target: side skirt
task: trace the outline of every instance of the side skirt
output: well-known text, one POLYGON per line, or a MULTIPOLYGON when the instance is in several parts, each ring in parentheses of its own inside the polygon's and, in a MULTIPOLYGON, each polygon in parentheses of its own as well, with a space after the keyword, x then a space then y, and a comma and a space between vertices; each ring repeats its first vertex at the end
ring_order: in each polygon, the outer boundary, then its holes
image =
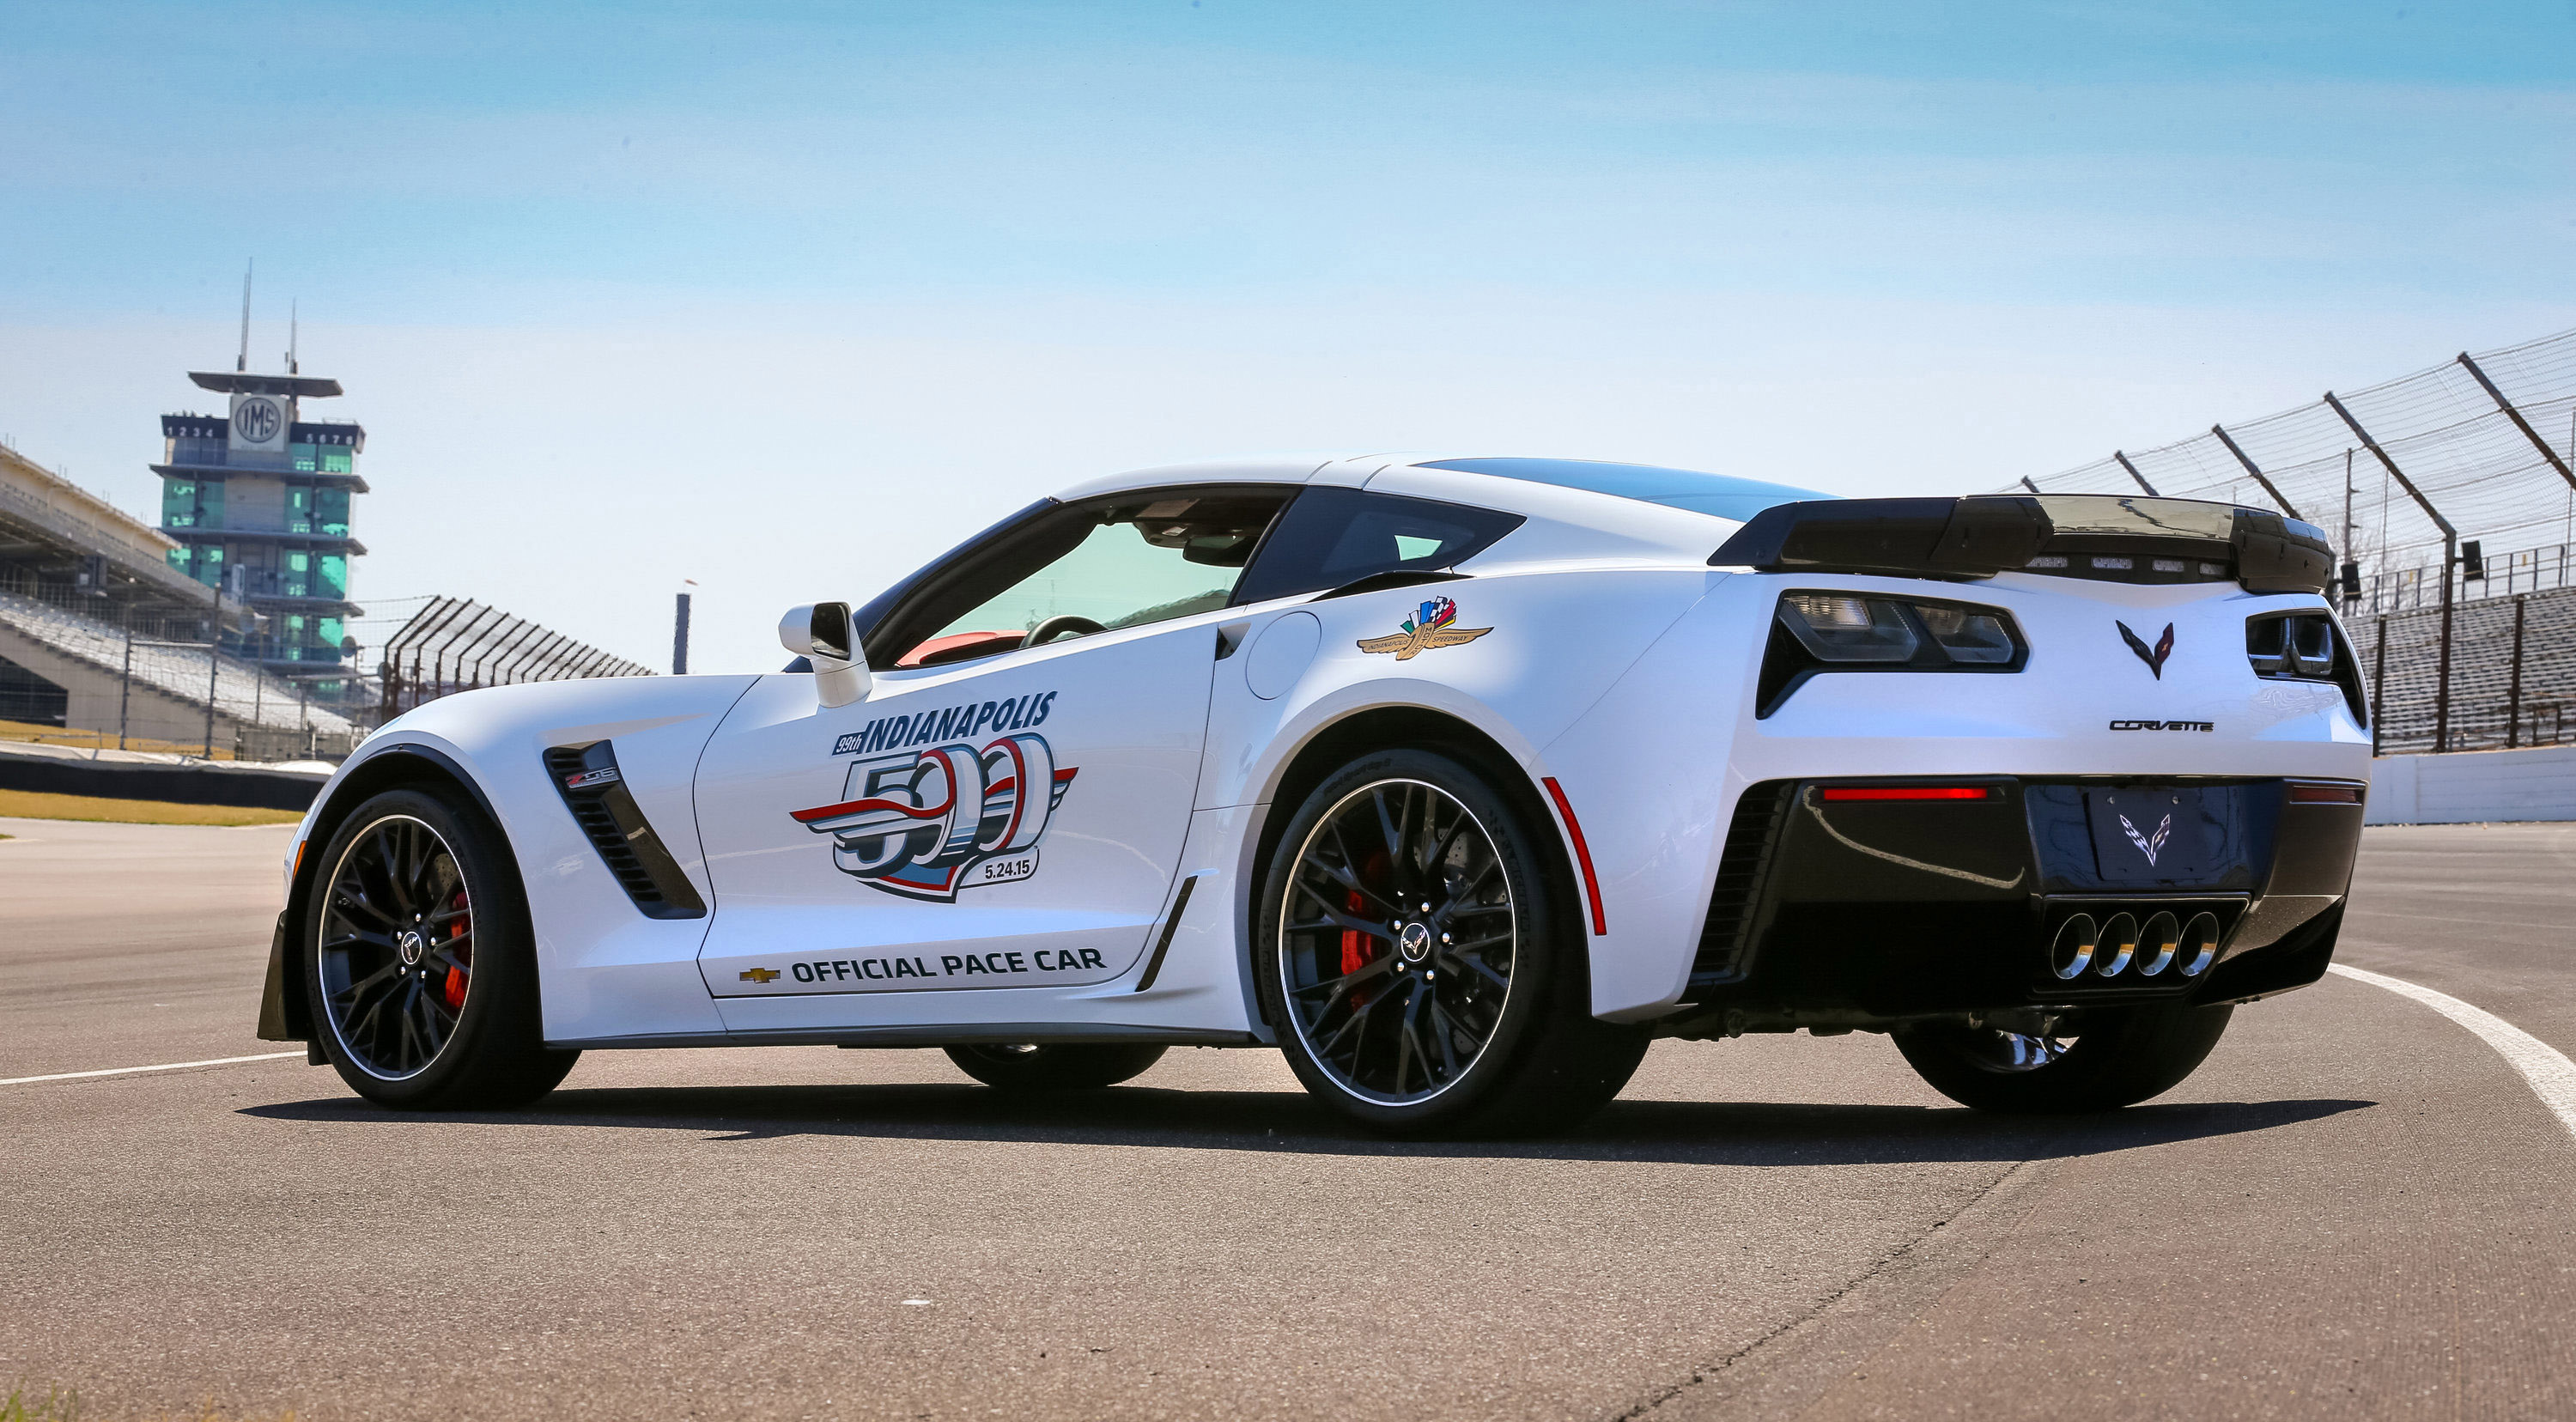
POLYGON ((911 1048, 982 1044, 1035 1045, 1095 1043, 1142 1043, 1218 1047, 1251 1047, 1263 1045, 1249 1033, 1183 1030, 1161 1027, 1055 1022, 812 1029, 789 1029, 707 1034, 650 1034, 547 1042, 551 1048, 589 1050, 748 1046, 814 1046, 911 1048))

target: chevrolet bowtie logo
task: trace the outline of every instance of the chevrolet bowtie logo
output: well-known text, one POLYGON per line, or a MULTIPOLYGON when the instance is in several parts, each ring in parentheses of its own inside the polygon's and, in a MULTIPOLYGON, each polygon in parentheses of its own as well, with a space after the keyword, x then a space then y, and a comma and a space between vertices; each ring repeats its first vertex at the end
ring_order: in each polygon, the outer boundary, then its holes
POLYGON ((764 984, 772 981, 781 975, 778 971, 765 968, 755 968, 739 973, 740 980, 764 984))

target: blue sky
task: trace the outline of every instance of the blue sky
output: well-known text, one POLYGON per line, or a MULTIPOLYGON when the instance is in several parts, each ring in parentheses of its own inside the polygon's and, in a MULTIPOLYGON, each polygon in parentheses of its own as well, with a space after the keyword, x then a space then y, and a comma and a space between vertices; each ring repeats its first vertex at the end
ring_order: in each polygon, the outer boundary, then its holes
POLYGON ((871 590, 999 511, 1104 469, 1263 447, 1521 450, 1683 463, 1857 493, 1984 488, 2576 323, 2576 5, 1275 5, 1185 0, 1119 5, 0 6, 12 82, 0 91, 0 433, 135 510, 149 506, 154 415, 193 404, 179 372, 230 358, 242 259, 260 261, 253 362, 275 365, 290 297, 301 306, 306 370, 340 376, 370 434, 360 598, 445 591, 486 597, 648 661, 665 656, 667 595, 683 575, 702 581, 700 665, 760 667, 779 605, 871 590))

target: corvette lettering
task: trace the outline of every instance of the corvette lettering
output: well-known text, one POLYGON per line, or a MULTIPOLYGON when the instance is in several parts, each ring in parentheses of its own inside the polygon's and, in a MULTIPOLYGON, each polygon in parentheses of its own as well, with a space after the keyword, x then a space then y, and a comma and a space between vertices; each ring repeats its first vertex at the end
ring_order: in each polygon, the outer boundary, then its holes
MULTIPOLYGON (((1045 737, 1025 733, 1002 736, 983 745, 955 742, 889 756, 865 757, 849 763, 841 801, 789 813, 814 833, 832 835, 834 866, 884 892, 915 899, 952 903, 960 889, 1021 881, 1037 873, 1039 843, 1078 770, 1057 767, 1045 737)), ((995 702, 979 708, 959 708, 931 725, 989 725, 995 702)), ((889 718, 853 735, 876 736, 880 727, 917 725, 931 714, 889 718)), ((1054 694, 1024 699, 1040 720, 1054 694)))
POLYGON ((2107 723, 2110 731, 2157 731, 2214 732, 2214 723, 2206 721, 2162 720, 2114 720, 2107 723))
POLYGON ((1017 731, 1041 725, 1047 718, 1057 692, 1046 692, 998 702, 989 701, 872 720, 864 729, 839 736, 832 749, 832 755, 865 754, 978 735, 986 731, 1017 731))

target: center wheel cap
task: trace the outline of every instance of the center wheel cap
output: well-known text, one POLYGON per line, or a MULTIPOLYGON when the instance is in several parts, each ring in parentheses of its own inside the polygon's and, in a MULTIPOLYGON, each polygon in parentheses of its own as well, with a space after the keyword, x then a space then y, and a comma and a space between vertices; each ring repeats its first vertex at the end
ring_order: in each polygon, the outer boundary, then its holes
POLYGON ((406 930, 397 936, 396 943, 398 954, 405 965, 417 965, 425 953, 425 943, 418 931, 406 930))
POLYGON ((1416 922, 1403 925, 1398 931, 1397 944, 1400 954, 1409 963, 1418 963, 1430 956, 1431 932, 1427 925, 1416 922))

